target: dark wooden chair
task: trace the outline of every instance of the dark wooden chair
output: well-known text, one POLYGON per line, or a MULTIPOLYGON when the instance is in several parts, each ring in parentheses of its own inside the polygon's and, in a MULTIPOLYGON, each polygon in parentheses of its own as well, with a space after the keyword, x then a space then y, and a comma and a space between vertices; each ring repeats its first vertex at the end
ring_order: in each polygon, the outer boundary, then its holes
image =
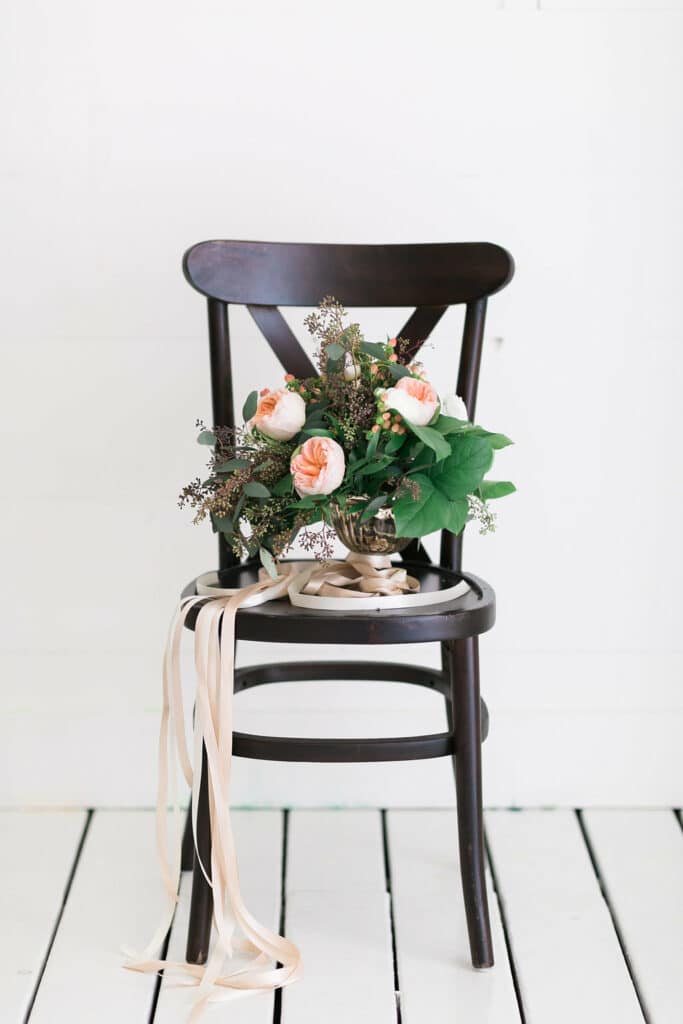
MULTIPOLYGON (((464 577, 471 590, 455 602, 417 609, 340 615, 297 609, 284 600, 238 611, 236 638, 285 643, 385 644, 438 641, 442 647, 442 671, 405 665, 356 661, 292 663, 256 666, 235 670, 235 691, 261 684, 295 680, 351 679, 400 681, 434 688, 445 696, 449 731, 436 735, 393 738, 341 739, 288 738, 234 733, 235 756, 301 762, 372 762, 448 756, 454 761, 461 872, 472 961, 477 968, 493 966, 493 955, 485 881, 481 769, 481 743, 488 732, 488 714, 480 697, 478 635, 493 627, 496 597, 487 583, 461 570, 463 536, 442 532, 440 566, 432 566, 423 546, 415 540, 402 556, 427 590, 444 580, 451 584, 464 577)), ((456 389, 474 419, 487 298, 510 282, 515 265, 506 250, 489 243, 401 245, 339 245, 211 241, 196 244, 184 255, 184 273, 190 284, 207 298, 214 424, 234 425, 228 318, 228 304, 245 305, 287 372, 306 378, 316 372, 277 306, 314 307, 325 295, 333 295, 347 307, 417 307, 396 334, 410 341, 410 354, 414 355, 451 304, 467 304, 456 389)), ((203 963, 208 954, 212 909, 211 891, 195 857, 187 951, 188 962, 203 963)), ((223 586, 241 586, 256 580, 257 564, 240 564, 219 536, 219 568, 223 586)), ((204 864, 210 865, 210 837, 207 792, 200 786, 197 845, 204 864)), ((191 867, 193 855, 191 830, 186 830, 183 867, 191 867)), ((196 593, 193 581, 184 591, 184 596, 196 593)))

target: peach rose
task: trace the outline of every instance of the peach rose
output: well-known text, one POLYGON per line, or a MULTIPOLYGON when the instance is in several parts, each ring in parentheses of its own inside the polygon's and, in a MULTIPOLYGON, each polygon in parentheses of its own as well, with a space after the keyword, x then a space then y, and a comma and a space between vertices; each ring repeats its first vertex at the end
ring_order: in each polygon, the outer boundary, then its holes
POLYGON ((275 440, 286 441, 294 437, 302 428, 306 419, 306 408, 305 403, 301 395, 287 389, 281 389, 276 391, 268 391, 260 397, 255 415, 250 420, 248 426, 257 428, 261 433, 275 440))
POLYGON ((432 419, 439 405, 439 399, 437 394, 428 382, 409 376, 403 376, 394 387, 386 389, 380 393, 379 397, 386 407, 399 413, 409 422, 417 426, 427 425, 432 419))
POLYGON ((342 484, 345 472, 345 460, 343 448, 334 439, 323 436, 315 436, 308 439, 298 450, 291 459, 290 465, 294 486, 299 495, 329 494, 342 484))

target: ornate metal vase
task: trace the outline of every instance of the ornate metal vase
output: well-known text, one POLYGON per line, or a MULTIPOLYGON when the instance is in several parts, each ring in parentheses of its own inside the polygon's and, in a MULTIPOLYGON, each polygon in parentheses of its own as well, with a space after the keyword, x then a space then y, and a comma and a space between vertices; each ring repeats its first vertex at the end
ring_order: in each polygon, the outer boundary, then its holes
POLYGON ((393 512, 389 509, 381 509, 370 519, 360 523, 362 511, 367 499, 355 499, 350 499, 347 503, 347 509, 342 509, 336 505, 332 505, 330 510, 334 528, 341 542, 352 552, 363 554, 393 554, 401 551, 410 543, 410 538, 397 536, 393 512), (353 510, 354 503, 361 505, 358 511, 353 510))

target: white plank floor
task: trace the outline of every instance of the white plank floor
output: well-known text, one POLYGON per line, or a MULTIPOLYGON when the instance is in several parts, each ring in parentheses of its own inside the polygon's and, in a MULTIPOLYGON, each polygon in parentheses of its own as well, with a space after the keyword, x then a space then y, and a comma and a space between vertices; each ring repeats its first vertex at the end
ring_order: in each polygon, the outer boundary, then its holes
POLYGON ((0 815, 0 876, 3 880, 0 897, 0 1020, 23 1021, 29 1008, 62 906, 71 871, 86 822, 86 813, 37 813, 6 812, 0 815))
POLYGON ((680 824, 674 815, 663 811, 638 812, 592 810, 584 812, 584 821, 597 866, 634 974, 637 979, 642 1004, 649 1019, 660 1024, 679 1024, 683 1018, 683 862, 680 824), (647 886, 642 882, 647 873, 647 886))
MULTIPOLYGON (((287 934, 302 947, 306 977, 279 997, 257 996, 208 1007, 204 1020, 237 1024, 400 1024, 441 1024, 444 1020, 475 1024, 606 1024, 679 1024, 683 1002, 683 829, 672 811, 489 811, 486 816, 491 869, 488 888, 497 965, 491 971, 471 970, 458 875, 456 818, 453 810, 273 811, 236 811, 235 820, 244 900, 261 921, 275 927, 284 912, 287 934)), ((154 823, 151 811, 41 812, 0 812, 0 866, 4 883, 0 897, 0 1021, 5 1024, 179 1024, 188 1020, 192 991, 122 970, 121 945, 142 947, 155 927, 164 901, 154 859, 154 823)), ((191 878, 185 875, 170 941, 171 958, 183 957, 191 878)))

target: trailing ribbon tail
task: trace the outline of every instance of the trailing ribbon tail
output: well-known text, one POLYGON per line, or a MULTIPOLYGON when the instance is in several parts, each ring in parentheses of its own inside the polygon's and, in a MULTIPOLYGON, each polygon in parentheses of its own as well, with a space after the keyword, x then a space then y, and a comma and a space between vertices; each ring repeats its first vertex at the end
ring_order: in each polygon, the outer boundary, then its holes
POLYGON ((302 975, 302 958, 296 945, 262 925, 248 911, 241 896, 233 832, 230 819, 230 791, 232 755, 235 619, 238 608, 249 598, 258 593, 265 600, 282 594, 282 575, 275 580, 266 579, 227 596, 185 598, 173 616, 163 663, 163 699, 159 745, 159 772, 156 817, 157 853, 169 903, 149 944, 139 953, 125 951, 128 959, 124 966, 134 971, 179 973, 189 985, 198 986, 197 997, 188 1024, 197 1023, 207 1003, 278 988, 296 982, 302 975), (193 832, 196 850, 196 810, 203 747, 206 755, 212 852, 210 865, 200 865, 213 890, 214 947, 205 966, 159 959, 157 954, 172 923, 180 879, 181 820, 177 794, 178 767, 193 790, 193 832), (195 716, 194 768, 190 757, 183 714, 180 662, 181 639, 188 612, 201 601, 195 626, 196 707, 195 716), (226 961, 232 957, 233 949, 256 954, 250 961, 225 973, 226 961), (169 853, 168 817, 169 789, 171 794, 175 828, 173 858, 169 853), (239 928, 247 941, 233 942, 233 932, 239 928))

